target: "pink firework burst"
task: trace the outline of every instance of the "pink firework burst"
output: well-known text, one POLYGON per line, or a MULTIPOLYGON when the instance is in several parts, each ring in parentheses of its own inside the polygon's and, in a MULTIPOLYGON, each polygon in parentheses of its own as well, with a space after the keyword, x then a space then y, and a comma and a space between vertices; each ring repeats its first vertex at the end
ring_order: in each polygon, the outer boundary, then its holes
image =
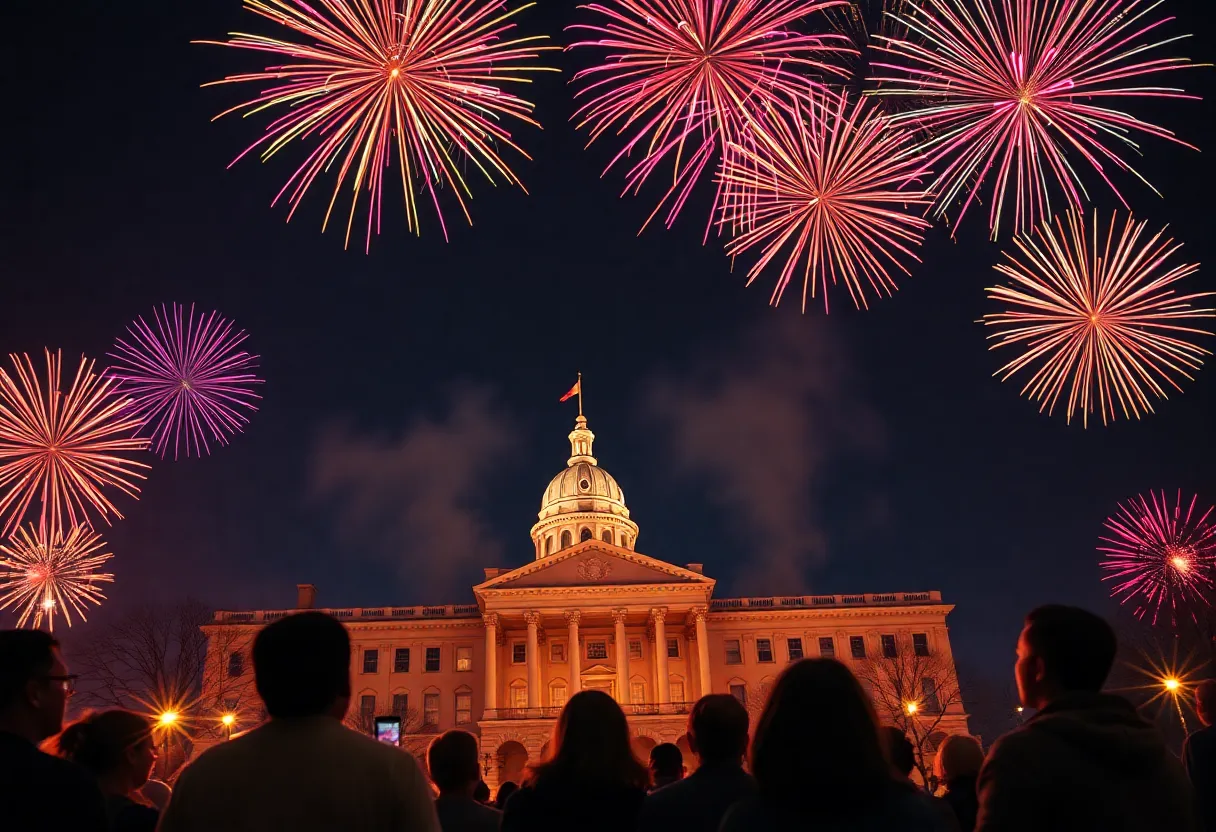
POLYGON ((856 307, 868 306, 867 294, 889 295, 897 288, 888 267, 908 273, 900 257, 919 260, 913 250, 930 224, 908 207, 930 202, 927 194, 913 183, 924 172, 910 132, 894 126, 862 98, 850 106, 847 94, 811 93, 806 106, 795 104, 788 117, 775 113, 755 126, 747 143, 728 145, 721 176, 725 191, 721 221, 741 231, 726 247, 732 258, 758 246, 763 253, 747 274, 749 285, 782 251, 788 251, 771 298, 775 306, 801 267, 803 312, 809 295, 822 290, 824 309, 828 309, 828 287, 844 282, 856 307))
POLYGON ((108 374, 120 382, 120 390, 131 399, 130 410, 149 431, 154 452, 163 458, 171 444, 176 459, 183 450, 187 456, 209 453, 208 437, 225 446, 229 436, 242 430, 249 420, 243 411, 256 411, 257 395, 252 388, 263 381, 250 372, 258 366, 259 357, 238 348, 248 337, 244 330, 234 331, 233 324, 214 312, 196 317, 193 304, 186 316, 184 306, 173 304, 171 312, 163 306, 154 312, 155 330, 141 316, 128 327, 129 340, 118 339, 110 355, 115 361, 108 374))
POLYGON ((751 117, 788 106, 815 87, 805 73, 847 74, 828 59, 855 52, 847 38, 838 34, 803 34, 790 27, 828 9, 848 5, 840 0, 611 0, 581 7, 597 14, 600 22, 569 27, 591 34, 589 39, 576 42, 570 48, 591 47, 607 51, 601 63, 578 72, 573 81, 584 84, 575 97, 586 99, 572 118, 590 131, 589 145, 608 132, 626 136, 624 147, 613 157, 604 173, 628 155, 642 154, 628 171, 625 191, 638 192, 645 181, 666 162, 672 166, 671 185, 642 228, 670 201, 665 223, 670 227, 706 168, 716 164, 726 144, 741 143, 751 117))
POLYGON ((938 198, 936 212, 943 216, 958 202, 957 222, 987 189, 991 194, 989 224, 994 239, 1007 202, 1012 201, 1015 234, 1052 215, 1051 192, 1058 189, 1074 207, 1089 199, 1077 170, 1078 161, 1092 168, 1122 201, 1107 166, 1126 171, 1148 184, 1125 159, 1129 152, 1140 153, 1133 136, 1142 133, 1185 145, 1168 130, 1108 105, 1137 98, 1190 98, 1181 89, 1143 84, 1143 77, 1193 65, 1185 58, 1147 58, 1147 54, 1180 38, 1153 39, 1159 27, 1171 19, 1145 19, 1159 3, 1134 0, 1004 0, 994 6, 993 0, 909 0, 892 16, 911 33, 908 38, 877 36, 878 48, 899 62, 878 64, 878 94, 909 97, 913 104, 896 118, 918 125, 930 135, 922 147, 938 174, 931 188, 938 198))
POLYGON ((1213 509, 1209 508, 1201 514, 1196 511, 1197 495, 1184 505, 1180 491, 1172 509, 1163 491, 1159 496, 1151 491, 1148 499, 1141 495, 1120 506, 1117 514, 1107 519, 1105 525, 1111 536, 1102 538, 1098 551, 1106 557, 1100 565, 1106 574, 1103 579, 1113 581, 1112 596, 1124 604, 1134 602, 1136 617, 1150 616, 1153 624, 1167 611, 1173 625, 1182 614, 1195 618, 1196 609, 1210 605, 1206 592, 1213 588, 1216 575, 1216 527, 1209 522, 1213 509))
POLYGON ((82 357, 72 384, 66 391, 61 386, 62 354, 46 351, 47 379, 44 388, 28 355, 11 355, 14 376, 0 368, 0 535, 6 535, 19 525, 36 497, 40 503, 39 529, 52 541, 72 527, 85 524, 90 511, 109 523, 109 515, 123 516, 105 493, 112 488, 135 498, 139 494, 138 480, 143 480, 149 466, 130 457, 148 448, 148 441, 134 435, 141 422, 126 409, 131 402, 115 393, 116 380, 94 373, 94 361, 82 357))
POLYGON ((556 48, 538 45, 545 37, 512 37, 516 24, 510 19, 529 5, 508 12, 504 0, 245 0, 245 8, 291 31, 292 40, 235 32, 227 42, 204 42, 265 53, 284 61, 263 71, 231 76, 217 83, 252 83, 265 85, 261 95, 224 113, 284 110, 269 125, 265 135, 236 158, 258 150, 264 161, 294 143, 312 142, 316 145, 273 200, 287 195, 291 217, 318 176, 333 170, 336 179, 323 230, 344 187, 352 199, 345 229, 348 244, 359 202, 366 196, 367 248, 380 227, 383 186, 394 155, 398 160, 409 229, 420 231, 417 191, 430 197, 446 240, 447 234, 438 192, 449 188, 468 222, 472 222, 465 200, 472 194, 464 178, 465 168, 475 168, 492 183, 499 180, 524 187, 499 152, 505 146, 528 158, 503 124, 514 121, 535 125, 531 103, 507 91, 507 85, 528 82, 528 74, 549 69, 533 64, 541 52, 556 48))

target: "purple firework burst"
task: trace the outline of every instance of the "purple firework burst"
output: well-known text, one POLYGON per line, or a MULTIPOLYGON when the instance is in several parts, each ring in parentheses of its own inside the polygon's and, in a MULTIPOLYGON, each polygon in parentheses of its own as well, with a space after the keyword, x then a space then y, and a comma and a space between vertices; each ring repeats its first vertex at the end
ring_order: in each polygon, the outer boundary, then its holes
POLYGON ((132 399, 131 409, 149 431, 153 451, 163 458, 171 444, 177 459, 183 446, 186 456, 209 454, 208 435, 221 445, 227 444, 229 435, 240 432, 249 421, 243 410, 256 411, 255 400, 261 399, 251 388, 263 382, 250 371, 258 366, 259 357, 237 348, 249 337, 244 330, 233 331, 233 324, 216 313, 195 315, 193 303, 187 316, 184 307, 173 303, 171 312, 163 306, 154 312, 155 330, 141 316, 128 327, 130 341, 119 338, 109 355, 116 362, 108 372, 120 382, 122 392, 132 399))

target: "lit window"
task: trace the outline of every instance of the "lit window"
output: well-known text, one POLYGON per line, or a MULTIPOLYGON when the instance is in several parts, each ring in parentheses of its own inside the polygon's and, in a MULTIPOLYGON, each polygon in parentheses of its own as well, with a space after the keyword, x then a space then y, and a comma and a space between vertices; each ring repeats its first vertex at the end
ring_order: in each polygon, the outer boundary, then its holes
POLYGON ((551 657, 550 661, 553 663, 566 663, 566 644, 563 642, 551 642, 551 657))
POLYGON ((684 687, 683 682, 677 681, 672 681, 669 683, 670 697, 671 702, 676 703, 684 703, 684 687))
POLYGON ((730 694, 736 698, 741 704, 746 705, 747 703, 747 699, 746 686, 743 684, 731 684, 729 687, 730 694))
POLYGON ((927 634, 921 633, 912 635, 915 656, 926 657, 930 655, 928 639, 927 634))
POLYGON ((643 657, 642 648, 642 644, 640 640, 629 640, 629 656, 630 660, 641 660, 643 657))
POLYGON ((378 649, 365 649, 363 655, 363 665, 362 672, 366 674, 373 674, 378 672, 378 649))
POLYGON ((680 658, 679 642, 678 638, 669 638, 667 641, 667 652, 668 658, 680 658))
POLYGON ((511 707, 517 709, 526 709, 528 706, 528 700, 526 683, 518 680, 511 685, 511 707))
POLYGON ((244 668, 243 655, 239 652, 232 652, 228 658, 228 677, 238 677, 243 674, 244 668))
POLYGON ((512 664, 526 664, 526 642, 513 642, 512 647, 512 664))
POLYGON ((588 640, 586 643, 587 659, 592 660, 607 660, 607 652, 606 641, 602 640, 588 640))
POLYGON ((425 663, 424 672, 438 672, 440 669, 440 647, 427 647, 425 654, 425 663))
POLYGON ((771 640, 769 639, 756 639, 757 661, 763 663, 770 663, 774 661, 771 640))
POLYGON ((629 548, 630 539, 628 535, 622 534, 621 539, 621 546, 625 548, 629 548))
POLYGON ((439 722, 440 695, 437 693, 426 693, 424 696, 424 707, 423 722, 425 726, 437 727, 439 722))
POLYGON ((376 708, 376 698, 374 694, 361 695, 360 702, 360 713, 365 723, 369 723, 374 715, 376 708))
POLYGON ((787 638, 787 649, 788 657, 791 662, 802 659, 804 654, 803 653, 802 638, 787 638))
POLYGON ((567 687, 563 684, 554 684, 550 686, 550 705, 555 708, 561 708, 566 704, 567 698, 567 687))
POLYGON ((896 639, 895 635, 885 634, 881 636, 881 646, 883 658, 895 658, 898 654, 896 639))
POLYGON ((630 701, 635 704, 645 702, 645 692, 644 683, 640 681, 635 681, 630 683, 630 701))
POLYGON ((725 640, 725 663, 729 665, 742 664, 742 655, 739 640, 725 640))
POLYGON ((467 724, 472 722, 472 697, 471 693, 466 692, 455 694, 455 720, 456 724, 467 724))
POLYGON ((826 658, 834 658, 835 655, 834 642, 832 637, 820 637, 818 641, 819 645, 820 656, 826 658))
POLYGON ((849 640, 851 654, 854 659, 866 659, 866 654, 864 637, 860 636, 851 636, 849 640))
POLYGON ((392 713, 397 716, 401 717, 404 724, 408 709, 408 693, 395 693, 392 697, 392 713))
POLYGON ((410 648, 396 648, 394 656, 394 673, 405 673, 409 672, 410 666, 410 648))
POLYGON ((458 646, 456 649, 456 671, 461 672, 472 671, 472 656, 473 650, 471 646, 458 646))
POLYGON ((609 543, 613 543, 613 538, 611 530, 605 529, 602 533, 602 541, 609 543))

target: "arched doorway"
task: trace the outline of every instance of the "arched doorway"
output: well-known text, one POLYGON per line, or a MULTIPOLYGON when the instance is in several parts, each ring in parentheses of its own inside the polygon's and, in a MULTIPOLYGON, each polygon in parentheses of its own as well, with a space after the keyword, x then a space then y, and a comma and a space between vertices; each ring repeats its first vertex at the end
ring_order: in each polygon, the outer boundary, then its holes
POLYGON ((653 738, 646 736, 634 736, 631 740, 631 745, 633 752, 638 759, 644 764, 648 763, 650 752, 657 744, 653 738))
POLYGON ((500 786, 504 782, 511 781, 518 784, 522 782, 524 771, 528 761, 528 754, 526 748, 517 741, 511 740, 502 744, 499 748, 497 754, 499 770, 498 782, 500 786))
POLYGON ((682 735, 676 742, 677 747, 680 749, 687 774, 690 774, 696 770, 699 762, 695 754, 692 753, 689 743, 687 735, 682 735))

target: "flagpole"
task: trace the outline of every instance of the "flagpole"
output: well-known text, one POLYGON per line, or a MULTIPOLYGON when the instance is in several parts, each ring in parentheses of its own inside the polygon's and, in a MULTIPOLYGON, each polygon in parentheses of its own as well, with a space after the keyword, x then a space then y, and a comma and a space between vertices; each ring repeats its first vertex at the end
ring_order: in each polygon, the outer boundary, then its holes
POLYGON ((583 417, 583 403, 582 394, 581 375, 581 371, 578 374, 578 393, 579 415, 580 418, 583 417))

